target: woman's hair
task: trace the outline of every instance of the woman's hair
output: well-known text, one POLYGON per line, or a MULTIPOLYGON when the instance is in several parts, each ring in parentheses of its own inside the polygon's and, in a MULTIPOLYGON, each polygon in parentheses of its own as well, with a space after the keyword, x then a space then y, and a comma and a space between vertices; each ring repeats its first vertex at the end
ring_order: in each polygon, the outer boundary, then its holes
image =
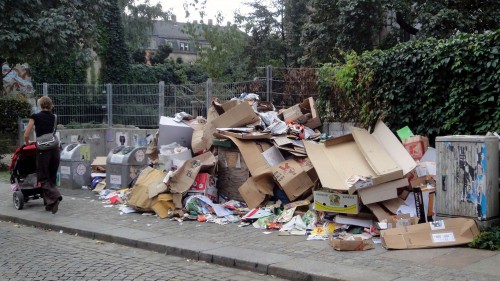
POLYGON ((38 106, 43 110, 52 110, 53 106, 52 100, 47 96, 43 96, 39 99, 38 100, 38 106))

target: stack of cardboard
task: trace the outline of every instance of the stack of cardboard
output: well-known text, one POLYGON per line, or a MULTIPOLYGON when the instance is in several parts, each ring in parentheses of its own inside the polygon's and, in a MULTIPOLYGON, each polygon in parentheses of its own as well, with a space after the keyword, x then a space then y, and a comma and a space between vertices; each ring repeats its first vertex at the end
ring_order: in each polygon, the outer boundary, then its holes
MULTIPOLYGON (((191 149, 195 156, 176 170, 168 173, 162 171, 148 187, 134 193, 136 197, 128 201, 140 209, 152 209, 163 218, 166 214, 165 209, 180 209, 182 197, 200 193, 215 202, 234 200, 244 201, 249 209, 262 208, 272 199, 282 205, 302 200, 313 203, 308 211, 316 213, 320 219, 330 217, 338 225, 355 225, 369 230, 370 235, 378 234, 374 229, 375 222, 384 222, 396 229, 402 224, 409 229, 404 231, 379 228, 385 246, 398 248, 411 247, 393 243, 395 239, 411 235, 409 227, 416 223, 431 222, 433 213, 431 209, 433 178, 421 172, 415 159, 424 160, 428 145, 421 148, 425 151, 407 148, 412 146, 403 144, 382 121, 378 121, 372 131, 352 126, 348 128, 349 134, 319 142, 319 128, 321 124, 314 99, 308 98, 301 103, 277 113, 271 103, 262 104, 257 100, 232 100, 223 104, 213 101, 206 118, 198 118, 181 122, 162 117, 160 124, 158 145, 176 142, 191 149), (406 214, 416 214, 418 218, 408 218, 406 214)), ((367 249, 372 247, 370 242, 345 234, 342 239, 331 240, 335 248, 367 249)), ((143 183, 152 180, 139 177, 135 188, 143 183)), ((425 232, 429 228, 419 227, 416 232, 425 232)), ((279 227, 281 222, 273 221, 273 228, 279 227)), ((467 237, 475 231, 471 225, 467 237)), ((453 228, 455 223, 446 224, 453 228)))

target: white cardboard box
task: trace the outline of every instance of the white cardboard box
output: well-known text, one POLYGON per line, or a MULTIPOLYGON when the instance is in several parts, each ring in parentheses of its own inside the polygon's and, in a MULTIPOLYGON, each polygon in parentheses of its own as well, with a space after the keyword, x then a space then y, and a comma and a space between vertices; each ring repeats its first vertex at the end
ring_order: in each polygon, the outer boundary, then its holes
POLYGON ((173 118, 169 117, 161 116, 159 124, 159 130, 158 147, 161 147, 161 145, 167 145, 175 142, 182 146, 186 147, 191 148, 191 141, 193 133, 193 128, 189 126, 182 122, 176 122, 173 118))

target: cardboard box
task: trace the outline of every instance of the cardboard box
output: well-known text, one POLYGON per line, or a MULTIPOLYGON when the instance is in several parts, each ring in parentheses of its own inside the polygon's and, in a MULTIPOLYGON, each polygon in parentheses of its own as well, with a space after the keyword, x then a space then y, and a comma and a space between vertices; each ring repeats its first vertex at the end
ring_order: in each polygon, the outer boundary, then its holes
POLYGON ((336 193, 324 191, 314 191, 314 206, 316 211, 321 211, 338 213, 357 214, 359 213, 361 206, 359 199, 357 195, 353 195, 336 193))
POLYGON ((429 142, 428 138, 423 136, 416 135, 402 140, 402 142, 405 148, 409 153, 415 160, 420 160, 423 156, 427 150, 429 146, 429 142))
POLYGON ((217 200, 216 178, 207 173, 199 173, 196 177, 191 187, 186 194, 191 195, 203 195, 209 198, 214 202, 217 200))
POLYGON ((169 210, 173 211, 176 207, 173 201, 173 195, 171 194, 159 194, 152 202, 152 210, 161 218, 167 218, 169 210))
POLYGON ((374 132, 371 134, 364 129, 352 127, 351 130, 352 134, 329 140, 323 143, 318 143, 310 141, 303 141, 308 155, 318 175, 323 187, 337 190, 346 191, 353 194, 357 186, 348 184, 347 180, 354 176, 361 176, 369 178, 369 180, 361 183, 365 187, 376 185, 395 180, 400 179, 416 167, 415 161, 408 153, 393 133, 380 121, 376 126, 374 132))
POLYGON ((313 187, 314 183, 307 173, 298 162, 293 159, 289 159, 284 161, 272 168, 273 176, 283 190, 291 201, 294 201, 313 187))
POLYGON ((176 122, 173 118, 169 117, 161 116, 159 124, 159 130, 158 147, 161 147, 161 145, 167 145, 175 142, 182 146, 190 148, 192 139, 193 132, 193 128, 189 126, 182 122, 176 122))
POLYGON ((400 215, 389 216, 388 218, 381 221, 377 224, 379 228, 379 229, 383 230, 388 229, 399 227, 405 227, 409 225, 414 225, 418 224, 419 218, 417 217, 412 217, 408 214, 398 214, 400 215), (398 220, 404 220, 404 222, 408 224, 406 225, 400 226, 401 222, 398 225, 398 220))
POLYGON ((234 144, 229 139, 224 142, 218 142, 218 144, 214 143, 214 150, 217 155, 217 186, 219 194, 219 198, 222 195, 227 197, 228 199, 232 199, 240 201, 244 201, 238 189, 250 177, 250 172, 240 152, 234 144), (225 145, 229 143, 230 147, 218 145, 225 145))
POLYGON ((238 189, 241 195, 249 208, 251 209, 259 207, 262 203, 266 201, 267 197, 273 195, 274 183, 273 178, 267 175, 263 175, 255 177, 251 177, 238 189))
POLYGON ((266 159, 262 153, 273 146, 267 142, 256 141, 246 140, 240 140, 236 138, 227 136, 238 148, 241 154, 244 159, 247 166, 252 176, 257 176, 265 174, 271 175, 271 170, 269 165, 266 159))
POLYGON ((179 169, 174 172, 172 176, 169 180, 167 184, 167 191, 174 193, 183 193, 189 190, 194 182, 196 177, 200 171, 203 172, 215 167, 216 163, 216 160, 214 156, 211 152, 207 152, 203 154, 186 161, 179 169))
POLYGON ((260 120, 259 116, 255 113, 250 105, 246 102, 242 102, 226 111, 221 115, 210 122, 216 128, 226 128, 241 127, 255 122, 260 120))
POLYGON ((128 201, 128 205, 136 209, 144 211, 151 211, 152 200, 149 195, 149 186, 156 186, 161 183, 165 176, 165 174, 163 171, 149 167, 145 167, 141 172, 133 187, 128 201))
POLYGON ((408 186, 408 180, 406 177, 401 179, 389 182, 374 186, 361 189, 358 190, 358 194, 361 200, 365 205, 378 202, 385 201, 389 199, 398 198, 397 188, 404 187, 408 186))
POLYGON ((330 241, 330 245, 336 250, 341 251, 362 251, 372 249, 375 247, 372 239, 365 239, 357 238, 354 240, 345 240, 331 237, 330 241))
POLYGON ((106 156, 100 157, 102 156, 97 156, 91 164, 91 168, 92 172, 97 173, 104 173, 106 170, 106 162, 107 158, 106 156))
POLYGON ((382 221, 396 214, 398 210, 401 205, 404 205, 404 201, 402 199, 398 198, 393 198, 395 199, 392 199, 380 202, 369 204, 366 205, 379 221, 382 221))
POLYGON ((232 107, 228 106, 226 107, 231 108, 226 111, 220 107, 219 110, 225 112, 218 116, 214 105, 209 110, 209 115, 207 118, 207 124, 205 125, 201 139, 201 143, 204 145, 206 150, 210 149, 214 138, 213 135, 217 132, 216 128, 227 128, 240 127, 260 121, 259 116, 255 113, 251 107, 248 102, 243 102, 239 104, 234 105, 234 102, 230 102, 232 107))
POLYGON ((190 148, 179 153, 172 154, 168 155, 159 154, 158 167, 160 169, 167 170, 165 171, 175 170, 182 166, 184 162, 192 158, 192 154, 190 148))
POLYGON ((382 245, 388 249, 405 249, 428 248, 432 248, 462 245, 472 242, 473 238, 481 233, 476 223, 473 219, 459 218, 450 218, 452 219, 443 220, 427 223, 412 225, 405 227, 382 230, 381 233, 382 245))
POLYGON ((419 219, 419 223, 431 222, 436 213, 435 208, 435 201, 436 191, 435 187, 429 187, 423 188, 417 187, 413 189, 413 194, 414 196, 416 213, 419 219))
POLYGON ((321 126, 321 122, 317 108, 317 107, 313 98, 309 97, 310 98, 306 99, 300 104, 295 105, 284 110, 278 115, 283 121, 294 120, 300 118, 306 114, 310 114, 310 118, 303 124, 312 129, 317 128, 321 126))

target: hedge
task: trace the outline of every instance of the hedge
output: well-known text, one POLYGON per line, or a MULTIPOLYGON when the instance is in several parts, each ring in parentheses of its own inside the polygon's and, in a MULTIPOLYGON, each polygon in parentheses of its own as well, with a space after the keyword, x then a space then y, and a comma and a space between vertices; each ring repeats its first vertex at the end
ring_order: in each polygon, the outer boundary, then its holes
POLYGON ((27 100, 27 99, 21 96, 13 97, 7 96, 9 97, 0 97, 0 133, 3 137, 0 137, 0 154, 5 153, 12 153, 15 148, 17 144, 18 132, 18 118, 26 118, 30 116, 32 107, 30 103, 27 100))
POLYGON ((440 135, 463 134, 484 134, 489 131, 500 131, 500 30, 483 34, 458 34, 446 40, 439 40, 432 38, 408 42, 383 51, 377 50, 358 55, 355 53, 345 54, 344 61, 325 65, 319 71, 319 84, 320 96, 318 102, 321 113, 325 121, 353 122, 368 126, 381 117, 394 131, 408 125, 415 134, 426 135, 432 139, 440 135))

